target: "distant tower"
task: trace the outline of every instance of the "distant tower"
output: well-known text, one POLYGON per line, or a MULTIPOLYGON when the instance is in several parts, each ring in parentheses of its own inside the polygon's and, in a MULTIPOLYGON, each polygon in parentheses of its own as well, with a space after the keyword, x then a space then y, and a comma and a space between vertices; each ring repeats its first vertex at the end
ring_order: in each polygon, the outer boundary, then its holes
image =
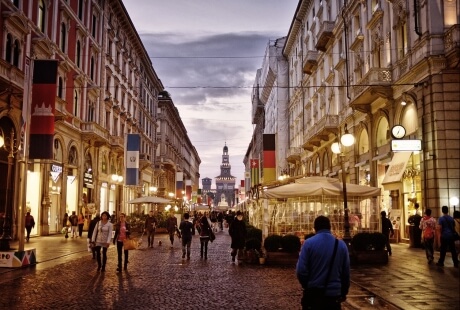
POLYGON ((221 171, 220 175, 215 178, 216 186, 216 193, 214 201, 214 206, 218 206, 221 201, 226 202, 229 207, 233 207, 236 203, 235 198, 235 186, 236 178, 231 175, 231 166, 229 161, 228 148, 225 143, 224 149, 223 147, 222 163, 220 167, 221 171))

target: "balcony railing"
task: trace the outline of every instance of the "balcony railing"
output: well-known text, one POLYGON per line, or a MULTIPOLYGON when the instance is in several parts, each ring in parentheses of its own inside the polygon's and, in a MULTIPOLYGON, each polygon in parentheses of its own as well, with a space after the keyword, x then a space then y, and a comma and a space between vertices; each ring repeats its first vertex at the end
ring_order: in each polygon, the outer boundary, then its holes
POLYGON ((304 62, 303 65, 303 72, 307 74, 311 74, 312 72, 316 67, 317 66, 318 52, 313 50, 308 50, 305 56, 304 62))
POLYGON ((304 148, 308 150, 312 150, 314 146, 319 147, 322 141, 327 141, 330 133, 336 134, 338 130, 339 122, 339 115, 326 115, 323 117, 310 128, 304 136, 304 148))
POLYGON ((391 87, 392 83, 392 74, 391 70, 383 68, 371 68, 366 74, 352 89, 352 100, 351 105, 356 107, 358 105, 365 105, 370 104, 374 101, 379 97, 388 98, 392 96, 392 91, 391 87))
POLYGON ((287 150, 286 159, 289 162, 295 162, 300 160, 301 154, 301 148, 299 147, 292 147, 287 150))
POLYGON ((94 140, 95 142, 99 144, 103 144, 108 143, 109 139, 109 133, 104 127, 97 123, 93 122, 82 122, 81 124, 82 138, 84 140, 94 140))
POLYGON ((321 51, 326 51, 326 47, 329 42, 333 36, 333 30, 335 25, 335 21, 323 21, 318 32, 317 37, 316 49, 320 50, 321 51))

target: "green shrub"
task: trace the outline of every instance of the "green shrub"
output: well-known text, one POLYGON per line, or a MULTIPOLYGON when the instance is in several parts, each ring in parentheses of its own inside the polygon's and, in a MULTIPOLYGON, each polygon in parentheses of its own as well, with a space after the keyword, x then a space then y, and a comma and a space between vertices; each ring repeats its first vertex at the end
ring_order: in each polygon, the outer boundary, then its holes
POLYGON ((253 226, 249 226, 247 227, 246 240, 252 239, 256 239, 259 240, 260 244, 262 241, 262 230, 257 228, 253 226))
POLYGON ((260 251, 261 249, 261 241, 255 238, 249 238, 251 239, 246 239, 245 245, 245 249, 248 250, 253 250, 260 251))
POLYGON ((351 242, 353 250, 357 251, 380 250, 385 249, 386 239, 385 235, 377 232, 371 233, 358 233, 354 235, 351 242))
POLYGON ((275 252, 282 248, 282 236, 278 235, 271 235, 267 237, 266 237, 264 241, 264 247, 266 251, 271 252, 275 252))
POLYGON ((281 240, 282 250, 284 252, 292 253, 297 252, 299 252, 301 247, 301 242, 299 237, 295 235, 288 234, 288 235, 283 236, 281 240))

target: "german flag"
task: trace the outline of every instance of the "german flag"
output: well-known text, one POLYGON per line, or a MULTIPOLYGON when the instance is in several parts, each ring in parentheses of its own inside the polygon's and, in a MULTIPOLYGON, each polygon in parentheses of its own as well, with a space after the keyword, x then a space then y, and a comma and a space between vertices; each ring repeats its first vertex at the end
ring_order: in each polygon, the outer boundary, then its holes
POLYGON ((276 180, 276 166, 275 143, 276 145, 275 138, 275 134, 263 134, 263 171, 264 183, 271 182, 276 180))

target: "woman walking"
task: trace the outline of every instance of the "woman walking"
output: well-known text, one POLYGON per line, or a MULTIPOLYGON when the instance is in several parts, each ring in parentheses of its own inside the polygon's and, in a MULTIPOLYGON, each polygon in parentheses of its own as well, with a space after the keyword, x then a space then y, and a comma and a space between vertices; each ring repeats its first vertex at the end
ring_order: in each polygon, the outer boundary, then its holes
POLYGON ((126 217, 125 213, 120 213, 118 223, 116 224, 115 233, 113 241, 114 245, 116 241, 118 260, 118 265, 117 270, 119 273, 122 269, 122 251, 124 250, 124 270, 127 270, 128 259, 128 255, 129 251, 124 249, 123 248, 123 242, 125 239, 129 239, 130 231, 130 224, 126 222, 126 217))
POLYGON ((84 223, 85 219, 82 213, 80 212, 78 216, 78 235, 81 239, 82 236, 84 223))
POLYGON ((203 253, 205 261, 207 258, 207 252, 209 240, 210 240, 211 226, 205 213, 205 215, 203 215, 200 221, 200 230, 201 228, 200 235, 200 242, 201 244, 200 257, 203 258, 203 253))
POLYGON ((107 260, 107 251, 110 244, 112 234, 113 226, 109 219, 110 219, 110 215, 107 211, 103 211, 101 215, 101 220, 97 223, 92 235, 92 241, 96 243, 95 249, 96 253, 98 266, 97 271, 101 271, 104 272, 107 260), (101 259, 101 247, 102 249, 102 262, 101 259))

